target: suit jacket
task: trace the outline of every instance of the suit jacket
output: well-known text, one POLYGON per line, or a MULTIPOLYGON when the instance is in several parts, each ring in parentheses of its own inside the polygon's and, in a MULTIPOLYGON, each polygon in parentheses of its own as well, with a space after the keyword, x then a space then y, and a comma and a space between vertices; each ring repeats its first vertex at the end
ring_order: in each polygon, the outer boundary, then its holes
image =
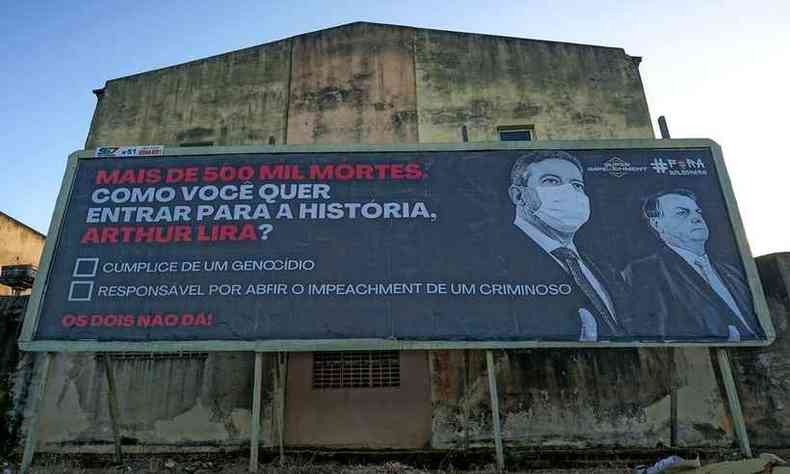
POLYGON ((624 270, 623 275, 631 288, 633 297, 638 306, 627 318, 626 325, 631 333, 643 339, 674 340, 691 340, 728 339, 728 325, 736 326, 743 339, 761 338, 764 334, 755 315, 749 289, 738 268, 710 258, 710 262, 735 301, 738 308, 752 330, 747 329, 738 317, 697 271, 675 252, 664 244, 654 254, 632 262, 624 270))
MULTIPOLYGON (((495 267, 500 269, 499 279, 514 283, 540 283, 566 285, 571 294, 563 295, 532 297, 526 302, 522 299, 511 302, 510 312, 513 316, 516 334, 522 339, 565 340, 578 340, 581 333, 581 322, 578 311, 583 308, 589 311, 597 320, 598 340, 614 340, 627 338, 628 334, 622 324, 612 332, 600 318, 590 300, 576 285, 572 276, 549 254, 520 229, 514 226, 512 231, 504 235, 495 257, 498 261, 495 267)), ((624 315, 630 312, 630 296, 626 285, 620 274, 611 267, 585 253, 579 248, 580 257, 609 295, 617 321, 621 322, 624 315)))

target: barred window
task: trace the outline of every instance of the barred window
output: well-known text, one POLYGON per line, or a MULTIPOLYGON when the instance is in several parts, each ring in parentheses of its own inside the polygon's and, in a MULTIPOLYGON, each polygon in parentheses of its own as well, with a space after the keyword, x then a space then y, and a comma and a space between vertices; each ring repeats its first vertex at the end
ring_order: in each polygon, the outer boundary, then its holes
POLYGON ((497 131, 499 136, 500 141, 530 141, 534 140, 534 126, 528 125, 523 126, 512 126, 498 127, 497 131))
POLYGON ((314 389, 365 388, 396 387, 400 386, 400 360, 398 351, 351 351, 349 352, 318 352, 313 354, 313 380, 312 385, 314 389))

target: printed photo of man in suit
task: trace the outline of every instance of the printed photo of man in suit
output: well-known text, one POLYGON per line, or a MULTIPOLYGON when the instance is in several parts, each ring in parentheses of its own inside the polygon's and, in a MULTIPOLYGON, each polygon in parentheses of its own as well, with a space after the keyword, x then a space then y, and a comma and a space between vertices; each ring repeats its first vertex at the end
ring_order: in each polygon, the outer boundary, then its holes
POLYGON ((711 233, 695 193, 684 189, 661 191, 645 199, 642 208, 643 219, 660 241, 660 245, 654 254, 630 263, 622 273, 632 288, 634 301, 639 302, 632 320, 627 322, 628 327, 638 337, 674 340, 709 339, 713 338, 734 341, 762 337, 762 330, 755 316, 748 286, 739 267, 722 261, 715 256, 708 255, 706 247, 711 233))
POLYGON ((628 307, 628 294, 621 275, 605 264, 595 260, 578 247, 574 239, 577 232, 590 218, 589 198, 586 193, 582 166, 578 159, 566 151, 535 151, 518 158, 512 168, 510 185, 508 190, 515 212, 513 232, 509 234, 502 248, 518 252, 508 257, 509 277, 515 281, 534 280, 563 284, 572 291, 569 295, 537 302, 541 309, 518 319, 521 336, 554 338, 557 334, 572 335, 575 340, 586 341, 611 340, 628 337, 621 320, 628 307))

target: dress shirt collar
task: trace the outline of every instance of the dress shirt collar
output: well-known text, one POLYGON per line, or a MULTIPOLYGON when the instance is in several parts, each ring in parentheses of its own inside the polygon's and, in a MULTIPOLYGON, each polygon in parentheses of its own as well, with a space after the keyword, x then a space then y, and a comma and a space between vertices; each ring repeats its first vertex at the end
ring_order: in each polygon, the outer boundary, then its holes
POLYGON ((526 234, 539 246, 545 251, 550 254, 553 251, 560 247, 566 247, 574 251, 578 255, 578 251, 573 242, 566 244, 564 244, 553 238, 547 235, 539 229, 533 224, 522 218, 520 215, 516 214, 514 224, 526 234))
POLYGON ((679 255, 682 258, 690 265, 695 269, 696 262, 699 262, 707 266, 711 264, 708 258, 707 253, 701 256, 694 253, 688 250, 684 249, 668 244, 666 244, 669 248, 679 255))

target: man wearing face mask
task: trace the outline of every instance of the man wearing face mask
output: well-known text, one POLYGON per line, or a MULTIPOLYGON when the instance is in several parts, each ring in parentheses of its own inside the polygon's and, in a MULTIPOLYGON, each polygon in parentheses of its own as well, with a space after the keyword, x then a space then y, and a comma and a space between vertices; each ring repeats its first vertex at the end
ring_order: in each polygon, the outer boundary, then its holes
POLYGON ((519 317, 518 324, 522 336, 545 338, 570 338, 582 341, 612 340, 628 337, 622 322, 629 297, 620 275, 608 266, 595 261, 576 246, 574 239, 577 231, 590 219, 589 199, 585 192, 585 186, 581 164, 575 157, 564 151, 536 151, 519 158, 512 168, 509 195, 515 207, 515 230, 514 241, 504 248, 518 249, 518 254, 510 256, 509 275, 511 279, 527 279, 562 284, 571 289, 571 294, 535 302, 545 308, 519 317))
POLYGON ((762 333, 754 312, 748 286, 740 269, 708 255, 706 245, 709 238, 709 230, 695 194, 682 188, 658 193, 644 200, 642 212, 644 220, 662 243, 654 254, 630 263, 623 273, 640 305, 631 324, 641 337, 681 340, 719 338, 734 341, 761 337, 762 333))

